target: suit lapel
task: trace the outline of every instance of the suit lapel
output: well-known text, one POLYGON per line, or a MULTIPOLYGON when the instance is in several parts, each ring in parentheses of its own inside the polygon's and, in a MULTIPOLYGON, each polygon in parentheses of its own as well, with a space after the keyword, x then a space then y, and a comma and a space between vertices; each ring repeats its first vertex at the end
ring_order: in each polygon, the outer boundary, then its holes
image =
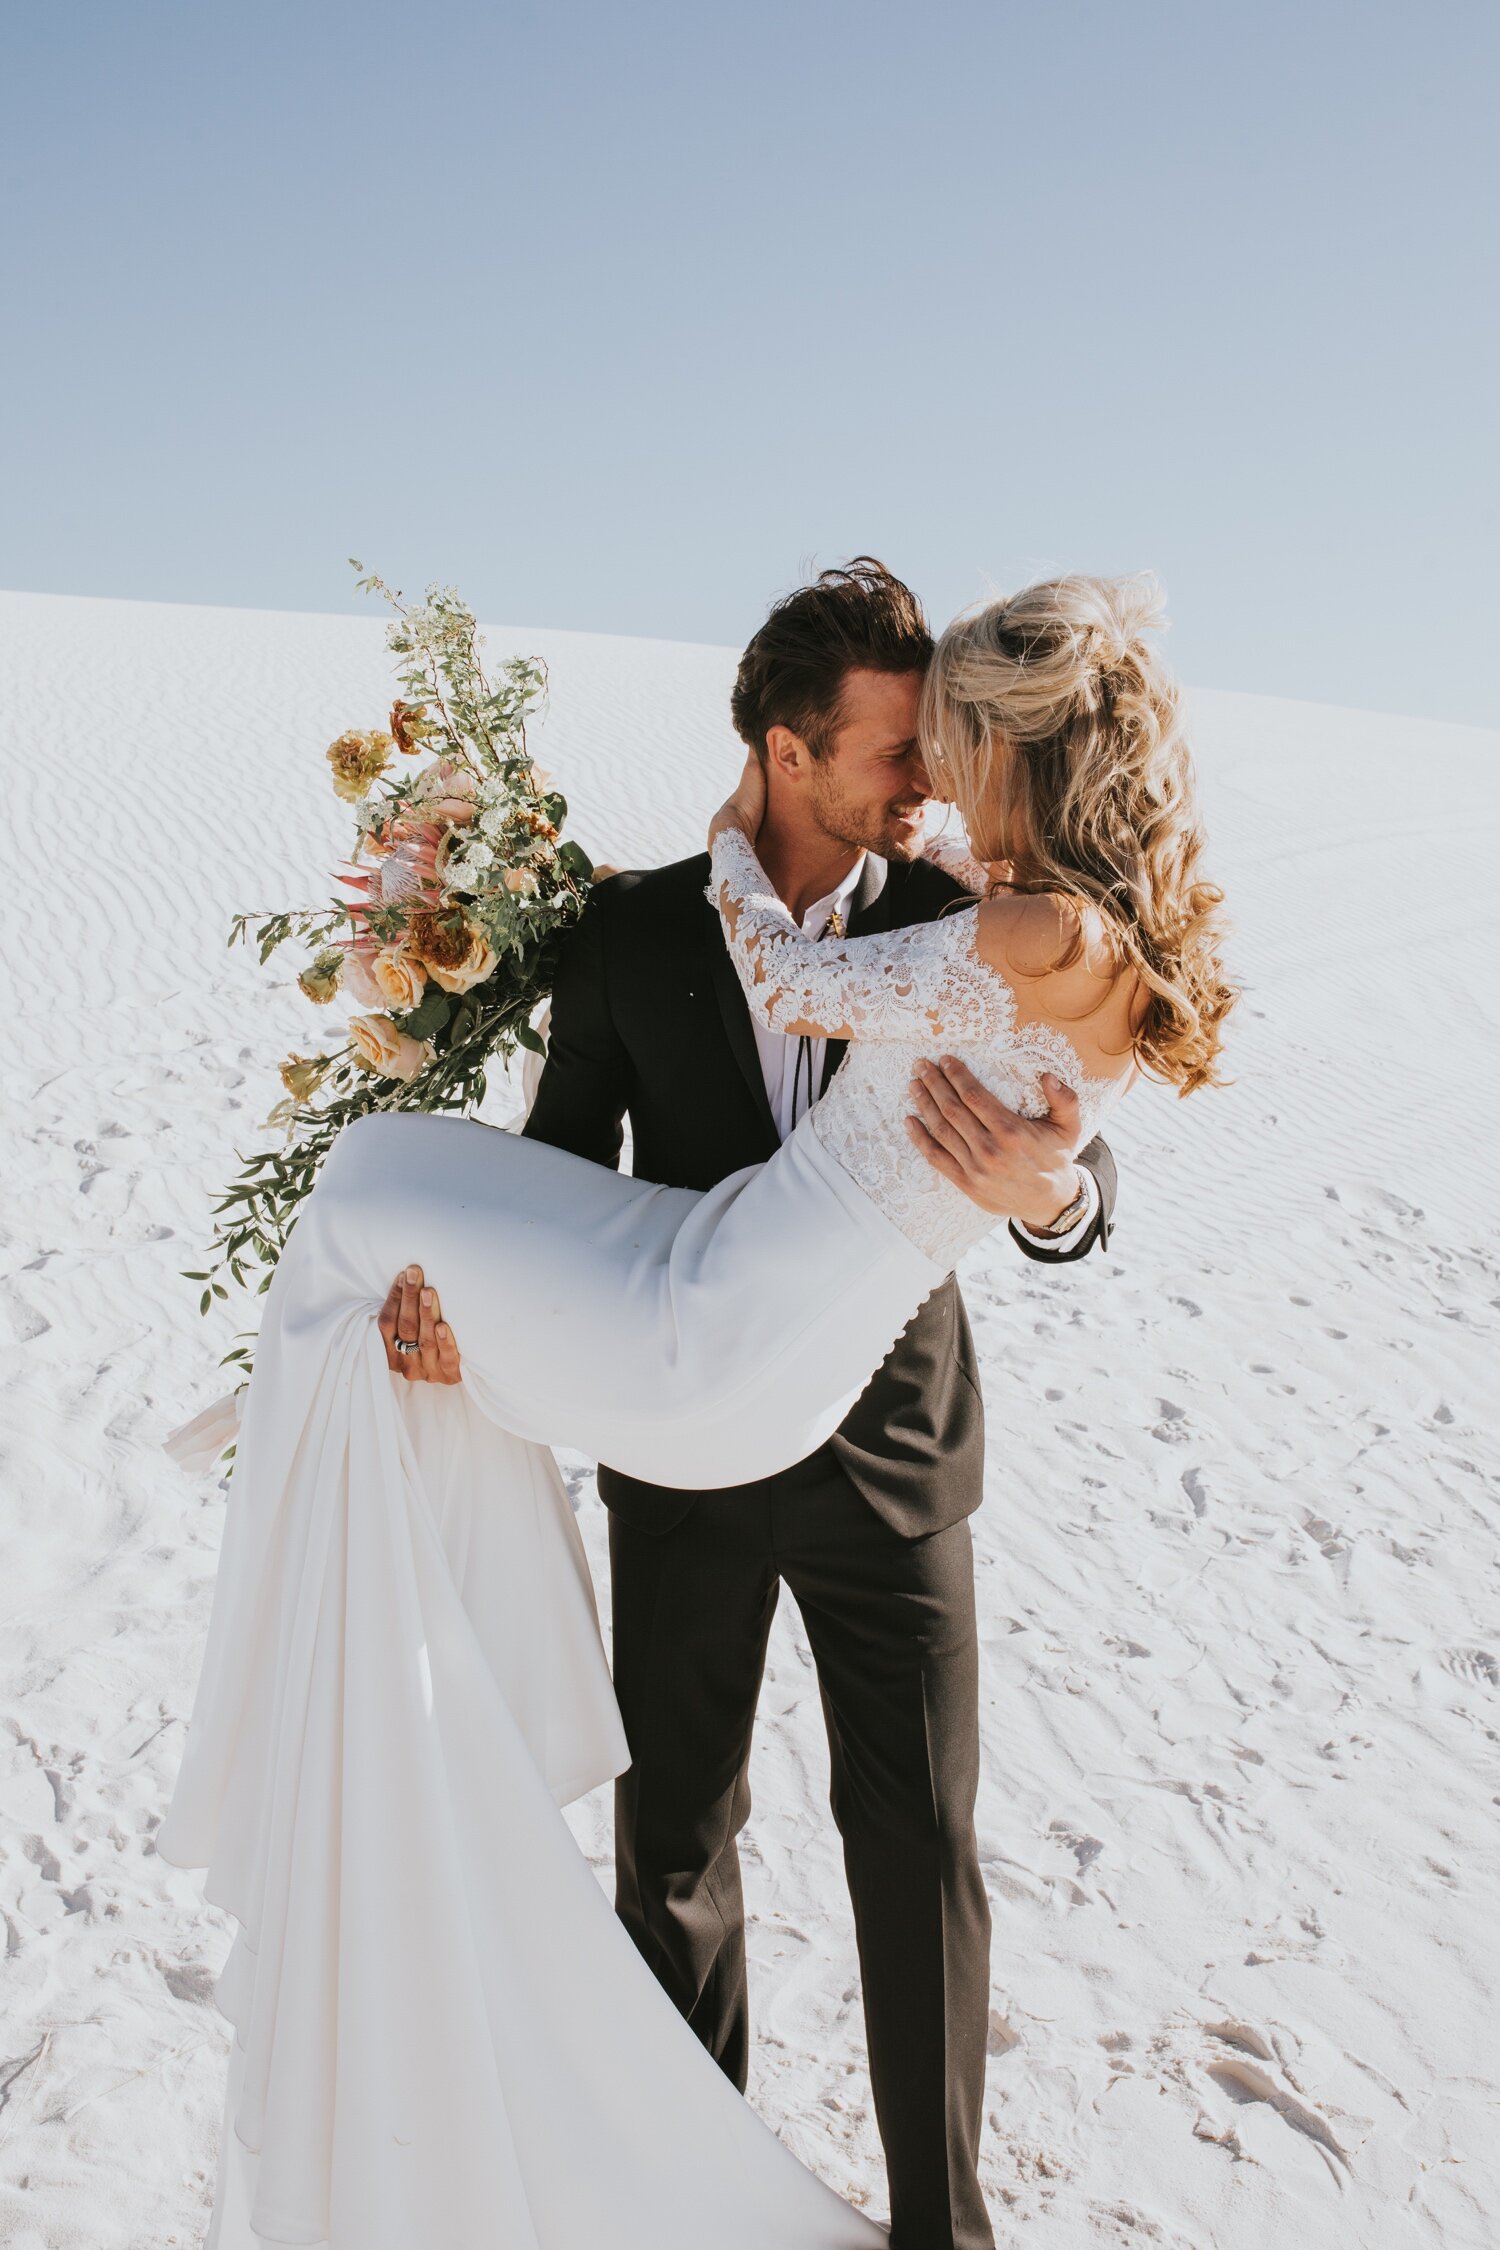
POLYGON ((889 904, 887 897, 889 866, 885 860, 871 853, 867 853, 851 904, 848 927, 850 935, 868 934, 885 928, 887 924, 882 909, 889 904))

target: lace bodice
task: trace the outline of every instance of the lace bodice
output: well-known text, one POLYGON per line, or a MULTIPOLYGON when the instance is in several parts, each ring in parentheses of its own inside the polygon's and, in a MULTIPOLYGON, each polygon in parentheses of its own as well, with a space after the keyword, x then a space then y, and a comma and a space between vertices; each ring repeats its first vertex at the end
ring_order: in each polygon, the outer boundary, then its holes
MULTIPOLYGON (((951 1265, 997 1223, 931 1166, 907 1136, 904 1120, 912 1111, 909 1082, 917 1059, 953 1053, 1006 1105, 1030 1117, 1046 1113, 1039 1078, 1050 1070, 1078 1094, 1085 1139, 1092 1136, 1123 1083, 1087 1074, 1072 1043, 1052 1026, 1019 1022, 1013 988, 977 952, 975 911, 963 906, 936 921, 853 938, 816 940, 799 931, 742 833, 728 829, 714 841, 709 896, 721 914, 728 948, 753 1015, 777 1032, 804 1025, 851 1043, 843 1064, 808 1120, 824 1145, 895 1225, 937 1263, 951 1265)), ((977 893, 985 873, 965 852, 942 843, 929 854, 977 893)))

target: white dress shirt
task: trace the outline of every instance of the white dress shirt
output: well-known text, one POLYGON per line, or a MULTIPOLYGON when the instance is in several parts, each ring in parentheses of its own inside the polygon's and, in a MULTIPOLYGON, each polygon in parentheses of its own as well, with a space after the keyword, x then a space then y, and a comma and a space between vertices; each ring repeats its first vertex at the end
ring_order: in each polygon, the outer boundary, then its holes
MULTIPOLYGON (((771 1031, 755 1014, 751 1019, 767 1097, 780 1139, 784 1141, 821 1092, 827 1042, 822 1038, 801 1038, 771 1031)), ((864 870, 865 854, 861 854, 839 886, 806 909, 799 926, 805 935, 822 938, 835 914, 846 932, 852 903, 864 870)), ((1098 1211, 1099 1189, 1092 1173, 1081 1169, 1088 1202, 1078 1224, 1065 1235, 1040 1237, 1015 1222, 1028 1239, 1055 1253, 1072 1249, 1091 1225, 1098 1211)))
MULTIPOLYGON (((822 1038, 804 1039, 773 1032, 753 1013, 752 1022, 767 1096, 780 1139, 784 1140, 821 1092, 827 1042, 822 1038)), ((834 890, 808 908, 799 925, 804 934, 823 937, 835 912, 846 930, 851 904, 866 863, 862 853, 844 879, 834 890)))

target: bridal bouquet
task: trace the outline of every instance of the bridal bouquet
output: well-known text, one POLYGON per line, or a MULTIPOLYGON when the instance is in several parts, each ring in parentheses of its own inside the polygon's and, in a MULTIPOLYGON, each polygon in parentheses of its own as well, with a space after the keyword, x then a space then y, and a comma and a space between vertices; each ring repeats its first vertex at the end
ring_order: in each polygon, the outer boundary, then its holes
MULTIPOLYGON (((408 606, 377 576, 359 582, 388 601, 396 614, 388 636, 400 687, 385 729, 347 730, 325 752, 334 792, 352 807, 355 833, 341 896, 321 908, 238 915, 229 941, 256 943, 262 965, 287 940, 298 940, 310 955, 297 981, 306 998, 323 1007, 345 996, 357 1009, 322 1053, 289 1055, 279 1071, 285 1095, 266 1123, 284 1128, 285 1144, 251 1155, 217 1204, 210 1268, 186 1277, 204 1284, 201 1309, 228 1295, 221 1276, 265 1290, 298 1212, 341 1128, 374 1110, 467 1111, 483 1100, 490 1059, 543 1046, 529 1019, 550 989, 559 943, 582 909, 594 870, 582 848, 562 836, 567 806, 528 756, 525 720, 545 691, 545 668, 524 657, 504 662, 493 683, 482 668, 476 620, 452 589, 432 588, 421 606, 408 606)), ((228 1358, 248 1367, 247 1347, 228 1358)))

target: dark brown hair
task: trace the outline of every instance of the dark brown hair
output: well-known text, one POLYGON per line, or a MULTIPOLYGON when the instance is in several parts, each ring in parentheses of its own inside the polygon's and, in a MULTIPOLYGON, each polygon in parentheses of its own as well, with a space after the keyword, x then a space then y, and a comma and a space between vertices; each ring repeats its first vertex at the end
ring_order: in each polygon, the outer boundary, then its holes
POLYGON ((860 556, 779 600, 740 661, 731 703, 733 722, 739 737, 764 760, 770 727, 782 724, 805 741, 815 758, 826 755, 837 727, 844 679, 851 670, 866 669, 892 674, 924 674, 935 644, 916 594, 873 557, 860 556))

